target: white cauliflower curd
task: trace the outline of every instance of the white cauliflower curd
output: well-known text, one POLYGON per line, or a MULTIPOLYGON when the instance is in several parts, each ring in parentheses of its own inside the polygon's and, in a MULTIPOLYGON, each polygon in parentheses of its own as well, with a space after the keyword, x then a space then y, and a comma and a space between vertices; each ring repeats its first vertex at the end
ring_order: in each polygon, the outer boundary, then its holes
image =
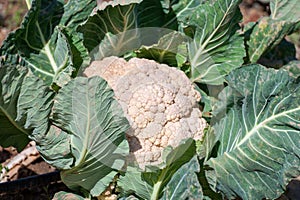
POLYGON ((203 130, 206 126, 206 122, 203 118, 197 102, 201 99, 199 92, 195 90, 193 85, 185 74, 181 71, 175 68, 146 59, 133 58, 128 62, 121 58, 115 57, 109 57, 99 61, 94 61, 83 73, 89 77, 97 75, 105 79, 114 91, 115 97, 121 105, 131 127, 126 136, 129 143, 131 155, 131 159, 135 160, 141 168, 150 164, 159 164, 162 160, 161 158, 162 150, 169 145, 176 147, 183 139, 188 138, 201 139, 203 136, 203 130))

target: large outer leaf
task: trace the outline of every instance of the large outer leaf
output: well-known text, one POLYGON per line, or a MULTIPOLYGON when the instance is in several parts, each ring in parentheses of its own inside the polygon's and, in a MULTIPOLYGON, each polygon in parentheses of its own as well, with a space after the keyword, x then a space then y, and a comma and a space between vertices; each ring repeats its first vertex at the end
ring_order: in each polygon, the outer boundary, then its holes
POLYGON ((20 66, 0 66, 0 78, 1 82, 0 83, 0 145, 6 147, 12 145, 21 150, 27 144, 29 140, 28 138, 29 132, 23 127, 24 123, 14 121, 17 117, 17 107, 18 99, 21 89, 22 83, 25 77, 28 72, 28 70, 20 66))
POLYGON ((186 37, 184 37, 177 32, 169 29, 162 28, 148 27, 143 28, 131 29, 124 32, 118 34, 106 33, 105 37, 101 42, 99 46, 90 53, 93 60, 100 60, 105 57, 114 56, 123 56, 128 53, 138 50, 139 48, 143 49, 143 53, 138 55, 139 57, 154 58, 148 55, 154 53, 155 55, 163 53, 165 55, 161 55, 162 59, 161 60, 165 57, 166 51, 172 51, 168 45, 172 45, 172 50, 176 51, 172 53, 168 53, 168 61, 171 61, 171 57, 175 59, 175 61, 172 59, 172 63, 176 62, 176 58, 176 54, 173 53, 177 52, 177 46, 184 41, 186 37), (176 38, 180 39, 180 41, 172 42, 166 41, 166 38, 170 37, 174 37, 172 34, 176 35, 176 38))
POLYGON ((180 45, 184 45, 191 38, 189 38, 185 36, 181 33, 174 31, 161 37, 157 44, 151 45, 153 46, 143 46, 136 52, 137 56, 138 57, 145 58, 157 61, 157 62, 162 63, 168 64, 170 66, 177 66, 177 56, 187 57, 187 52, 180 52, 180 48, 179 50, 180 45))
POLYGON ((298 0, 272 0, 270 1, 271 17, 272 19, 283 20, 285 21, 296 22, 300 21, 300 14, 299 9, 300 11, 300 5, 298 0))
POLYGON ((70 144, 70 136, 64 131, 52 125, 47 133, 38 136, 32 139, 36 141, 37 149, 44 160, 51 165, 58 169, 63 170, 70 169, 72 165, 74 162, 74 157, 72 156, 70 144))
POLYGON ((47 42, 50 38, 55 26, 59 24, 60 17, 63 12, 63 6, 62 2, 58 1, 52 1, 52 2, 45 0, 32 0, 32 5, 30 9, 22 22, 21 27, 14 32, 10 34, 8 38, 4 42, 1 48, 1 55, 13 54, 13 53, 17 54, 19 49, 21 48, 21 53, 25 54, 30 50, 25 50, 29 45, 29 49, 38 51, 43 45, 43 43, 47 42), (23 43, 23 45, 20 44, 20 37, 25 36, 23 43), (41 10, 45 11, 43 17, 38 15, 41 10), (49 5, 49 9, 45 10, 45 6, 47 8, 49 5), (19 43, 18 47, 15 45, 19 43), (30 27, 32 29, 26 29, 30 27), (34 45, 30 45, 32 42, 34 45))
POLYGON ((189 17, 194 10, 195 9, 201 4, 205 2, 207 0, 181 0, 177 1, 173 1, 172 0, 171 5, 169 1, 169 5, 166 6, 170 7, 171 6, 172 8, 176 14, 177 19, 182 22, 183 21, 187 18, 185 17, 189 17))
POLYGON ((137 49, 143 45, 150 45, 155 44, 164 33, 169 33, 172 31, 177 29, 177 20, 175 14, 172 10, 171 7, 166 11, 159 0, 132 0, 130 1, 117 1, 101 2, 99 11, 90 17, 85 24, 80 27, 79 31, 83 33, 85 45, 95 59, 101 59, 106 56, 116 55, 117 56, 122 56, 123 54, 137 49))
POLYGON ((174 30, 177 30, 177 19, 175 14, 171 8, 167 9, 163 9, 163 6, 161 0, 143 0, 137 7, 137 14, 138 26, 141 27, 149 27, 166 28, 174 30))
MULTIPOLYGON (((91 51, 100 44, 100 43, 104 38, 107 33, 116 34, 125 34, 125 32, 137 27, 136 20, 136 14, 134 10, 137 4, 128 2, 124 2, 124 4, 112 6, 107 6, 104 10, 100 10, 94 15, 90 17, 84 25, 80 26, 78 30, 83 33, 84 39, 84 43, 88 50, 91 51)), ((121 43, 125 41, 120 41, 121 43)))
POLYGON ((89 191, 94 196, 100 195, 105 189, 119 170, 123 167, 126 154, 130 151, 125 137, 125 132, 129 126, 125 117, 123 117, 122 110, 114 99, 114 94, 105 81, 99 77, 86 78, 80 77, 73 80, 61 89, 55 99, 53 110, 53 123, 70 134, 71 149, 72 155, 75 159, 74 164, 71 169, 62 171, 61 174, 63 182, 71 188, 77 189, 81 187, 89 191))
POLYGON ((127 193, 131 194, 131 193, 135 194, 141 198, 144 199, 150 199, 151 195, 153 191, 153 184, 149 184, 143 179, 142 172, 137 169, 137 168, 129 166, 127 169, 125 176, 121 176, 119 182, 118 180, 118 185, 127 193))
POLYGON ((257 25, 255 25, 252 31, 250 36, 250 40, 248 41, 249 51, 248 49, 249 60, 251 63, 255 63, 262 55, 270 50, 280 43, 283 38, 293 29, 294 23, 288 22, 289 21, 284 21, 274 20, 270 18, 262 18, 257 25))
MULTIPOLYGON (((88 17, 92 9, 96 6, 95 2, 91 0, 87 1, 71 0, 65 5, 63 0, 57 0, 53 1, 45 0, 34 0, 30 10, 22 23, 21 27, 8 37, 0 51, 0 54, 5 57, 4 62, 9 62, 12 60, 17 60, 16 56, 21 55, 23 59, 22 65, 29 66, 35 74, 45 80, 50 84, 54 81, 61 85, 66 84, 61 80, 72 75, 73 69, 71 50, 64 35, 56 26, 66 26, 74 32, 79 23, 80 23, 88 17), (62 79, 57 75, 62 74, 62 79)), ((76 62, 74 67, 79 68, 79 67, 76 62)))
MULTIPOLYGON (((61 63, 56 63, 54 54, 51 50, 56 44, 56 40, 57 36, 53 37, 52 42, 52 46, 48 43, 54 31, 54 27, 59 24, 60 17, 63 13, 63 4, 58 1, 54 1, 50 2, 45 0, 41 1, 33 1, 31 10, 29 11, 22 24, 20 29, 19 29, 13 34, 13 38, 9 39, 16 41, 12 44, 16 46, 14 50, 17 53, 21 54, 26 61, 26 65, 29 65, 36 74, 42 77, 46 80, 51 82, 53 80, 55 72, 58 72, 58 67, 61 63), (44 12, 46 13, 41 17, 40 11, 44 12), (48 6, 51 8, 50 10, 48 6)), ((62 51, 62 56, 64 53, 62 51)))
POLYGON ((243 62, 243 57, 245 56, 243 38, 236 32, 239 28, 238 22, 241 20, 241 15, 238 6, 241 0, 218 0, 212 6, 208 3, 198 6, 187 19, 187 24, 195 27, 194 39, 188 46, 190 63, 191 65, 191 80, 196 82, 212 84, 222 84, 224 80, 223 77, 229 73, 232 70, 240 66, 243 62))
MULTIPOLYGON (((94 0, 84 0, 86 1, 78 0, 68 0, 67 4, 64 5, 64 13, 62 17, 61 16, 60 25, 68 26, 67 27, 72 31, 76 31, 77 27, 83 23, 88 17, 89 15, 95 7, 96 5, 96 1, 94 0)), ((59 0, 59 1, 63 2, 67 2, 65 1, 63 1, 59 0)))
POLYGON ((107 33, 104 38, 101 42, 99 46, 96 48, 90 53, 93 60, 101 60, 106 57, 113 56, 122 56, 126 53, 132 51, 136 49, 140 46, 141 42, 139 37, 140 35, 139 31, 132 29, 133 30, 126 31, 126 32, 115 35, 111 34, 112 33, 107 33))
POLYGON ((300 94, 300 82, 288 76, 286 71, 277 71, 273 69, 267 69, 258 65, 251 65, 233 71, 227 78, 230 90, 226 89, 224 90, 227 94, 222 96, 230 98, 228 102, 225 98, 220 100, 227 103, 220 104, 226 112, 218 115, 226 115, 214 127, 215 131, 219 137, 220 144, 217 157, 211 159, 206 163, 214 169, 217 180, 215 184, 217 190, 221 191, 229 198, 241 197, 243 199, 272 199, 279 196, 291 178, 300 175, 300 94))
MULTIPOLYGON (((32 72, 49 84, 51 84, 53 81, 60 85, 63 85, 63 82, 59 81, 58 73, 65 73, 70 77, 73 70, 72 65, 72 60, 70 48, 67 42, 66 38, 60 30, 56 29, 50 39, 47 43, 41 36, 40 40, 36 37, 40 36, 25 35, 21 35, 19 40, 16 41, 16 45, 20 47, 20 51, 25 62, 27 66, 29 66, 32 72), (24 46, 23 42, 29 44, 29 46, 24 46), (36 38, 32 40, 32 38, 36 38)), ((31 30, 32 28, 29 27, 25 29, 31 30)))
POLYGON ((202 199, 203 197, 202 189, 199 183, 198 179, 197 174, 200 170, 200 166, 198 162, 197 156, 194 156, 189 162, 184 165, 179 169, 176 172, 172 177, 169 183, 167 184, 162 197, 161 199, 164 200, 168 200, 189 199, 202 199))
POLYGON ((300 5, 297 0, 271 0, 270 3, 271 15, 267 18, 262 18, 257 25, 255 25, 251 33, 250 40, 248 41, 249 51, 248 53, 249 57, 249 61, 254 64, 262 55, 269 51, 273 48, 280 43, 283 38, 292 31, 293 31, 296 25, 300 20, 300 12, 299 14, 300 5))
POLYGON ((69 46, 70 44, 70 49, 72 56, 72 62, 75 67, 76 67, 75 70, 74 74, 77 74, 81 72, 80 70, 82 70, 87 66, 90 64, 91 59, 89 55, 88 51, 85 47, 83 43, 82 36, 81 34, 77 32, 73 32, 73 30, 68 28, 66 28, 62 30, 62 31, 68 41, 69 46), (80 65, 80 69, 79 67, 80 65))
MULTIPOLYGON (((164 149, 163 158, 163 163, 159 166, 146 166, 145 172, 142 172, 137 169, 133 167, 129 167, 123 177, 120 177, 118 184, 125 191, 129 193, 133 192, 140 197, 144 199, 148 199, 155 200, 162 196, 164 189, 171 179, 177 170, 186 163, 190 161, 195 154, 196 148, 194 139, 188 139, 183 141, 179 146, 173 149, 170 145, 164 149)), ((185 188, 189 188, 191 185, 184 185, 185 188)))
POLYGON ((83 23, 88 17, 91 12, 95 8, 96 4, 95 0, 84 0, 86 1, 78 0, 68 0, 68 3, 64 7, 64 13, 60 21, 60 26, 67 27, 67 30, 62 29, 62 31, 68 40, 70 46, 70 50, 72 54, 72 61, 73 67, 77 70, 88 65, 91 59, 88 57, 88 53, 86 49, 83 44, 82 35, 77 32, 77 27, 83 23))
POLYGON ((283 66, 282 68, 288 71, 290 76, 292 76, 296 78, 300 76, 300 61, 296 60, 298 61, 292 61, 288 63, 289 64, 283 66))
POLYGON ((44 82, 33 75, 24 67, 18 66, 1 66, 0 71, 1 84, 0 85, 0 114, 1 118, 0 123, 0 137, 1 145, 5 146, 12 145, 20 149, 24 147, 28 142, 28 136, 37 142, 42 139, 49 127, 48 121, 52 105, 52 101, 54 94, 44 83, 44 82))
POLYGON ((34 141, 38 142, 44 139, 44 135, 45 135, 49 128, 49 117, 52 107, 53 103, 54 93, 44 82, 35 76, 29 73, 24 79, 21 87, 21 91, 18 99, 17 110, 18 114, 16 120, 17 121, 22 123, 25 129, 30 130, 30 139, 34 140, 34 141))

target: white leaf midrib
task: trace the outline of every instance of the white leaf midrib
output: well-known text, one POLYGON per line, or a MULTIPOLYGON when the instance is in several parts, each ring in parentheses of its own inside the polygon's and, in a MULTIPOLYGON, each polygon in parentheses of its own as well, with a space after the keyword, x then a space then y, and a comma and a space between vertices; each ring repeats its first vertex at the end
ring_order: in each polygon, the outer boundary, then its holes
MULTIPOLYGON (((228 16, 230 14, 228 14, 231 9, 232 5, 233 5, 231 1, 231 3, 227 8, 226 12, 224 13, 223 17, 217 26, 214 30, 202 45, 199 46, 198 50, 194 56, 191 62, 192 69, 190 70, 194 71, 193 68, 194 70, 197 66, 196 65, 197 61, 201 55, 202 55, 207 52, 206 51, 205 49, 208 44, 210 43, 214 36, 219 30, 225 20, 228 16)), ((209 57, 211 57, 210 55, 209 57)), ((192 73, 193 75, 193 72, 192 73)))
POLYGON ((45 53, 48 59, 55 74, 56 74, 57 70, 58 72, 58 67, 56 63, 52 53, 50 49, 49 42, 46 42, 46 41, 42 32, 39 24, 37 20, 36 23, 35 22, 37 28, 43 44, 45 49, 45 53))
POLYGON ((256 133, 262 128, 269 122, 274 120, 278 118, 289 114, 292 113, 300 111, 300 106, 293 109, 279 113, 268 118, 261 122, 255 126, 247 133, 246 134, 244 138, 237 144, 237 146, 241 146, 244 143, 256 133))

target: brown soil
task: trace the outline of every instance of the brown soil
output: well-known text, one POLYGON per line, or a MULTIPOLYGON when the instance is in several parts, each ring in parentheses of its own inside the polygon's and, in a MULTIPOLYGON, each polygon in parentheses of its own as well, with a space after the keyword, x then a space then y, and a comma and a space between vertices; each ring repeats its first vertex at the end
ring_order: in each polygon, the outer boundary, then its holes
POLYGON ((251 0, 244 0, 240 5, 240 9, 243 16, 243 24, 247 24, 249 22, 254 22, 258 21, 261 17, 268 16, 270 12, 268 4, 263 3, 259 1, 251 0))
MULTIPOLYGON (((55 193, 61 191, 70 191, 61 181, 58 173, 55 168, 44 162, 42 158, 38 155, 31 155, 21 163, 14 168, 9 171, 8 174, 10 173, 14 175, 8 177, 4 177, 9 181, 0 183, 0 199, 3 200, 24 199, 25 200, 35 200, 52 199, 55 193), (44 175, 45 177, 37 176, 39 175, 44 175), (17 171, 14 173, 15 169, 17 171)), ((0 145, 0 163, 4 164, 8 162, 13 158, 19 154, 14 147, 2 148, 0 145)))

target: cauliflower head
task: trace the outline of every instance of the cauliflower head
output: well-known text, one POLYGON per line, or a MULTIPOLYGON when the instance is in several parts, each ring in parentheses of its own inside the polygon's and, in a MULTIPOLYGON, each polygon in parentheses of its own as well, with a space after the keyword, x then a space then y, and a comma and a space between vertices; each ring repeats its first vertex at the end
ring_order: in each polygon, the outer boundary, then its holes
POLYGON ((197 102, 201 99, 199 92, 195 90, 193 85, 188 78, 182 71, 164 64, 159 64, 154 61, 145 59, 133 58, 127 62, 124 59, 116 57, 109 57, 99 61, 95 61, 83 72, 88 77, 97 75, 106 80, 115 93, 115 97, 120 104, 131 126, 130 130, 126 133, 126 137, 129 143, 130 149, 130 159, 136 162, 142 169, 146 165, 162 163, 162 152, 164 148, 170 145, 174 147, 178 146, 181 141, 186 138, 202 139, 203 135, 203 131, 206 126, 206 122, 203 118, 197 102))

